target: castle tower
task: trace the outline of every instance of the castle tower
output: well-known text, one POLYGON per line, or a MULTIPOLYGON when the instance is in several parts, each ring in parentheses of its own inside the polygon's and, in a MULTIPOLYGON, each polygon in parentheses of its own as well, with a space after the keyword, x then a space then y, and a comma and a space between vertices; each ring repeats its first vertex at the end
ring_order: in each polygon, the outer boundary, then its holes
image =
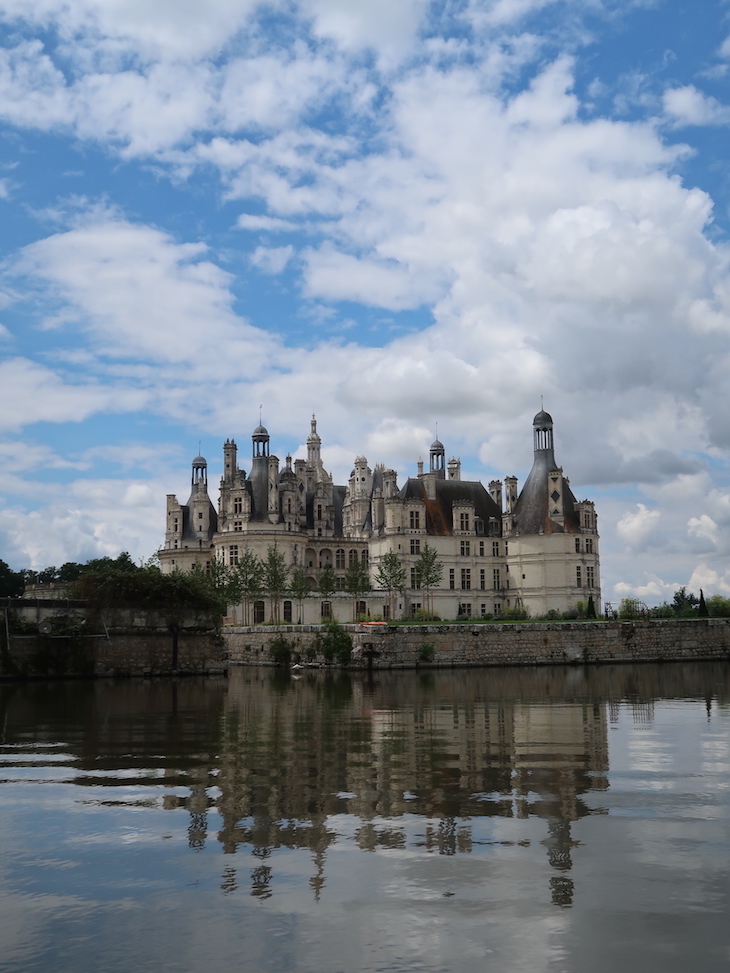
POLYGON ((313 413, 311 421, 311 429, 309 437, 307 439, 307 465, 313 467, 318 467, 321 463, 321 439, 317 432, 316 416, 313 413))
POLYGON ((436 473, 438 479, 445 479, 445 449, 443 443, 437 439, 431 444, 430 451, 430 473, 436 473))

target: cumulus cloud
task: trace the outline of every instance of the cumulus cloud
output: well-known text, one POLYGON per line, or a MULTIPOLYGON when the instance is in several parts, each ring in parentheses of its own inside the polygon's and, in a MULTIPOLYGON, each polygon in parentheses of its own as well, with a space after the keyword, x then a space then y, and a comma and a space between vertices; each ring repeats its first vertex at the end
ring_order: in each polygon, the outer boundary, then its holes
POLYGON ((261 246, 256 248, 250 257, 250 262, 264 273, 275 275, 280 274, 285 268, 294 254, 294 248, 291 244, 283 247, 273 248, 261 246))
POLYGON ((665 112, 675 127, 703 125, 730 125, 730 107, 723 104, 713 97, 705 94, 692 85, 687 85, 682 87, 669 89, 664 93, 663 102, 665 112))

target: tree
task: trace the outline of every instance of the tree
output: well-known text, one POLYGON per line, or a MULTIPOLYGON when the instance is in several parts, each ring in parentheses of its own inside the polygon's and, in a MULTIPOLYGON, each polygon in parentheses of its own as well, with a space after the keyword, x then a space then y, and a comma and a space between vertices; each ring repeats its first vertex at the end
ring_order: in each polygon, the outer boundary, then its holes
POLYGON ((438 587, 443 575, 443 565, 439 563, 437 550, 426 542, 415 565, 416 570, 420 585, 426 592, 426 611, 433 616, 433 603, 432 588, 438 587))
POLYGON ((357 619, 357 601, 362 594, 370 588, 369 572, 366 566, 362 563, 361 559, 356 557, 350 563, 345 573, 345 590, 352 595, 354 600, 353 613, 353 620, 357 619))
POLYGON ((675 615, 686 617, 694 615, 698 600, 694 593, 688 592, 686 586, 683 586, 675 592, 673 599, 672 605, 675 615))
POLYGON ((702 589, 700 589, 700 595, 697 612, 698 617, 709 617, 709 612, 707 607, 702 589))
POLYGON ((319 571, 317 582, 317 589, 320 593, 325 600, 330 597, 336 589, 337 584, 335 574, 332 565, 328 564, 319 571))
POLYGON ((298 567, 293 571, 289 586, 289 590, 292 595, 299 603, 299 614, 298 619, 300 624, 302 623, 303 613, 303 601, 307 598, 311 596, 312 590, 310 580, 304 567, 298 567))
POLYGON ((406 581, 406 570, 402 563, 400 558, 395 551, 388 551, 378 562, 375 574, 375 580, 379 587, 388 592, 390 617, 394 618, 394 592, 404 590, 406 581))
POLYGON ((253 600, 261 595, 264 587, 263 574, 263 566, 260 559, 246 546, 231 572, 231 583, 236 600, 241 599, 243 610, 243 625, 250 625, 250 605, 253 600))
POLYGON ((266 558, 263 562, 263 586, 271 601, 271 621, 275 624, 279 624, 280 618, 280 606, 281 598, 287 589, 289 567, 286 563, 284 555, 275 545, 268 546, 266 558))
POLYGON ((23 594, 25 583, 24 572, 14 572, 5 561, 0 560, 0 597, 17 597, 23 594))

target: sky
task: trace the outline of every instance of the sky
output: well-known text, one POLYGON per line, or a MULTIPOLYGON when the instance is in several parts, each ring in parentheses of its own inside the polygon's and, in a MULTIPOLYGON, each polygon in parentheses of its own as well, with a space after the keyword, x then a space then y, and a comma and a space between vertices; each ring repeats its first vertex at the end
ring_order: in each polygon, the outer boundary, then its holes
POLYGON ((326 468, 345 483, 357 454, 411 476, 437 433, 467 478, 526 477, 532 462, 532 419, 543 403, 555 421, 556 455, 577 497, 597 502, 604 600, 663 601, 679 586, 730 596, 730 411, 727 406, 730 363, 730 159, 730 3, 675 0, 324 0, 0 0, 0 557, 17 570, 128 552, 140 562, 163 543, 165 494, 188 497, 191 459, 201 450, 208 460, 214 502, 225 438, 236 438, 242 469, 249 466, 251 433, 261 417, 270 432, 272 454, 302 456, 312 413, 316 413, 326 468))

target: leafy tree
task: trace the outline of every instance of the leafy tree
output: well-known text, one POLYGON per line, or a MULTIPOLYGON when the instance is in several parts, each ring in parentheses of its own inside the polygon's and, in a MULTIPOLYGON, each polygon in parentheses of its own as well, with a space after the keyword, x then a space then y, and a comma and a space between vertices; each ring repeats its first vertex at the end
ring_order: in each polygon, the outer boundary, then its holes
POLYGON ((687 592, 686 586, 683 586, 675 592, 672 604, 675 614, 681 617, 688 617, 694 615, 698 600, 694 593, 687 592))
POLYGON ((175 571, 164 576, 155 566, 131 571, 115 568, 82 574, 68 589, 71 597, 88 601, 93 608, 138 607, 162 611, 173 619, 189 610, 208 612, 217 616, 224 614, 227 608, 227 601, 212 585, 208 576, 203 571, 186 573, 175 571))
POLYGON ((330 597, 336 589, 336 578, 332 565, 328 564, 319 571, 317 582, 317 589, 320 593, 325 600, 330 597))
POLYGON ((299 624, 302 624, 303 612, 303 603, 305 599, 311 596, 312 590, 309 578, 304 567, 298 567, 293 571, 289 585, 289 590, 293 597, 298 601, 299 607, 299 624))
POLYGON ((394 616, 394 592, 404 590, 406 579, 406 570, 398 554, 394 551, 388 551, 378 562, 375 574, 375 580, 379 587, 388 592, 390 614, 391 620, 394 616))
POLYGON ((24 572, 14 572, 5 561, 0 560, 0 597, 16 597, 22 595, 25 584, 24 572))
POLYGON ((263 563, 263 586, 271 601, 271 620, 274 624, 278 624, 280 620, 280 605, 281 599, 287 588, 289 568, 286 563, 284 554, 274 545, 270 545, 267 550, 267 555, 263 563))
POLYGON ((368 569, 362 562, 360 558, 354 558, 348 567, 345 573, 345 590, 352 595, 354 600, 353 611, 353 620, 357 615, 357 601, 364 592, 370 589, 370 582, 368 569))
POLYGON ((709 613, 711 617, 730 617, 730 598, 726 598, 718 594, 710 596, 706 602, 709 613))
POLYGON ((426 542, 415 565, 416 570, 421 586, 426 592, 426 609, 433 615, 433 600, 432 589, 438 586, 443 576, 443 565, 439 563, 437 550, 426 542))
POLYGON ((243 609, 243 621, 244 625, 250 624, 250 608, 251 602, 261 595, 264 589, 263 566, 261 560, 246 546, 231 571, 231 584, 236 600, 241 600, 243 609))
POLYGON ((340 666, 349 666, 352 655, 352 638, 339 624, 335 619, 324 625, 324 630, 319 639, 320 649, 326 662, 336 661, 340 666))

